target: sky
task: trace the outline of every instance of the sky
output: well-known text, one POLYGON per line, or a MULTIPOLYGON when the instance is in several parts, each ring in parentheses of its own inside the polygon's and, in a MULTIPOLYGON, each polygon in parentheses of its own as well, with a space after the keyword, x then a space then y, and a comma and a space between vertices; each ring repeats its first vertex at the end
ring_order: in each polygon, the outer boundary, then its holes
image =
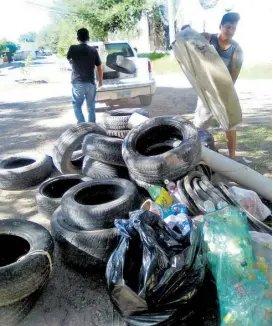
POLYGON ((0 7, 1 12, 0 27, 0 38, 6 38, 12 41, 18 41, 18 38, 20 35, 30 31, 34 31, 38 32, 41 28, 50 23, 49 11, 44 9, 37 6, 32 5, 28 2, 49 6, 52 5, 53 0, 2 0, 0 7))

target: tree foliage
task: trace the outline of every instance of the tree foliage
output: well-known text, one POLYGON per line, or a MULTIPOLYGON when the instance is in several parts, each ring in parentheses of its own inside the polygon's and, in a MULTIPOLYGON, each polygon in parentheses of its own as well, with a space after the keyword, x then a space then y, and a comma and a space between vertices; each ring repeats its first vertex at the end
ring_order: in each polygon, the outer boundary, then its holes
POLYGON ((12 42, 5 39, 1 39, 0 42, 0 52, 5 50, 8 49, 10 54, 12 55, 13 54, 18 50, 20 49, 20 46, 12 42))
POLYGON ((52 50, 52 52, 56 53, 58 48, 59 38, 60 40, 59 33, 59 24, 52 24, 47 26, 40 31, 37 36, 37 44, 39 48, 44 49, 48 49, 52 50))
POLYGON ((37 33, 35 32, 28 32, 28 33, 20 35, 18 40, 20 41, 18 42, 35 42, 37 37, 37 33))
POLYGON ((107 40, 109 33, 119 31, 127 32, 133 30, 140 19, 143 11, 146 7, 146 0, 80 0, 57 0, 55 3, 56 9, 52 17, 53 23, 47 27, 38 34, 37 41, 39 47, 50 48, 53 52, 57 52, 62 55, 65 55, 70 45, 77 42, 76 37, 76 31, 80 28, 84 27, 89 29, 90 35, 90 39, 94 41, 103 40, 107 40))
POLYGON ((146 0, 99 0, 101 1, 93 0, 84 0, 80 1, 76 0, 63 0, 68 12, 81 18, 92 28, 93 35, 95 35, 97 39, 107 39, 108 32, 114 32, 118 30, 129 30, 134 27, 141 17, 141 13, 145 8, 146 0))

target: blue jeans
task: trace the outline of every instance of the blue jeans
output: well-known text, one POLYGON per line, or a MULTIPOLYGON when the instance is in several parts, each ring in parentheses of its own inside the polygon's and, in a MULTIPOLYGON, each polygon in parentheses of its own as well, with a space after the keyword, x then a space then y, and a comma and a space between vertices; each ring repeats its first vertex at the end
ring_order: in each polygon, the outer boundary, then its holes
POLYGON ((72 101, 75 115, 78 123, 86 122, 84 116, 82 112, 82 107, 84 100, 86 100, 88 112, 88 122, 95 122, 96 118, 95 117, 95 106, 96 88, 95 84, 87 82, 80 82, 76 83, 72 83, 72 101))

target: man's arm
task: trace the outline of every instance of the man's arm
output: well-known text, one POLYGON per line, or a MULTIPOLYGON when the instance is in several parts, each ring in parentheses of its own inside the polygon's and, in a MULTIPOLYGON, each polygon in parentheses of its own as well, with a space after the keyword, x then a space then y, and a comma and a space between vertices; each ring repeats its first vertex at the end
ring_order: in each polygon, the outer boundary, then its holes
POLYGON ((99 88, 102 87, 103 75, 102 63, 99 55, 97 51, 96 50, 95 63, 96 67, 97 65, 98 80, 99 78, 98 82, 98 86, 99 88))
POLYGON ((242 48, 238 45, 234 52, 231 63, 231 77, 233 81, 234 85, 240 73, 243 62, 243 53, 242 48))
POLYGON ((98 83, 98 87, 102 87, 103 76, 103 72, 102 65, 98 65, 100 66, 97 66, 98 78, 99 78, 98 83))
POLYGON ((70 47, 67 54, 67 59, 71 64, 72 60, 72 46, 70 46, 70 47))

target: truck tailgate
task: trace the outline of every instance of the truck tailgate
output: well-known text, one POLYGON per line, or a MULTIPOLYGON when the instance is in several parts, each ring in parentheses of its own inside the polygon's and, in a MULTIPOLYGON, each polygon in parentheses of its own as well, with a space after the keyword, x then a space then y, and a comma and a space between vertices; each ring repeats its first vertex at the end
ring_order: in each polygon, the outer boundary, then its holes
POLYGON ((155 82, 152 80, 141 80, 138 78, 124 78, 126 79, 110 80, 104 80, 103 82, 103 86, 102 88, 97 90, 99 92, 111 91, 115 91, 121 89, 137 88, 151 86, 152 82, 153 84, 155 82))

